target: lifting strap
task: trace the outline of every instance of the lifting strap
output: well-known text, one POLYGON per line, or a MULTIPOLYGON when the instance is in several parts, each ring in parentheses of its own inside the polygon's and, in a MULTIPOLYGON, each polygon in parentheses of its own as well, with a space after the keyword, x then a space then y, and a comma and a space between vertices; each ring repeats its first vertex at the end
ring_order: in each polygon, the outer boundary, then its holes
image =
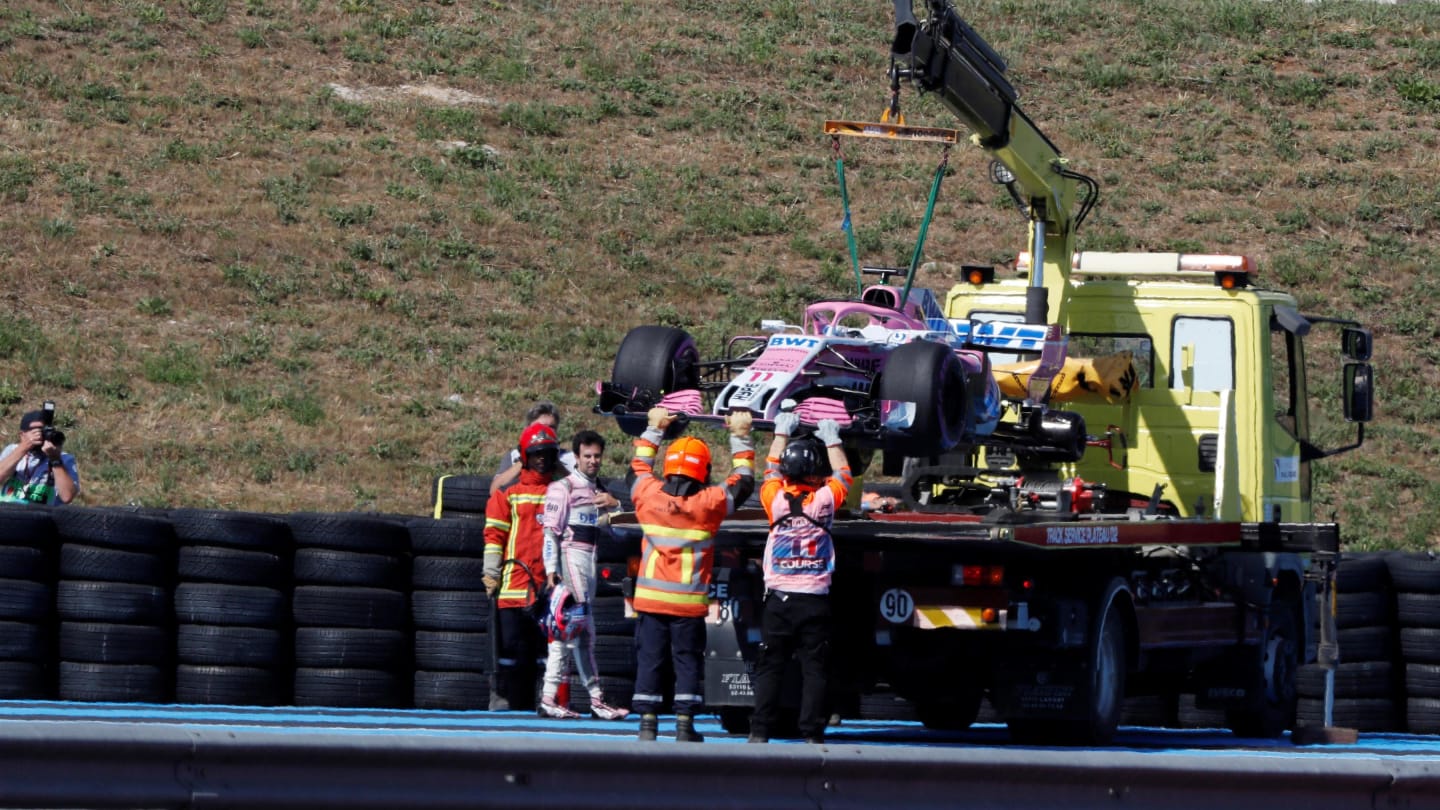
MULTIPOLYGON (((942 182, 948 167, 950 143, 945 141, 941 158, 935 172, 926 207, 909 267, 904 287, 899 299, 900 307, 904 307, 923 253, 924 246, 942 182)), ((843 210, 841 229, 845 232, 852 267, 857 283, 857 297, 863 294, 863 280, 858 255, 858 250, 852 220, 839 131, 832 129, 832 147, 843 210)), ((903 125, 903 116, 899 119, 903 125)), ((887 110, 886 117, 891 113, 887 110)))
POLYGON ((836 170, 842 202, 844 216, 840 228, 845 232, 853 271, 856 279, 857 287, 857 299, 863 292, 863 282, 858 257, 858 251, 852 224, 847 185, 845 176, 843 155, 839 135, 832 135, 832 149, 834 153, 836 170))
POLYGON ((947 143, 943 148, 942 156, 934 175, 925 213, 922 219, 913 255, 909 266, 905 285, 900 297, 900 307, 904 307, 922 256, 923 247, 928 234, 928 228, 932 220, 936 203, 943 179, 947 169, 950 147, 947 143))

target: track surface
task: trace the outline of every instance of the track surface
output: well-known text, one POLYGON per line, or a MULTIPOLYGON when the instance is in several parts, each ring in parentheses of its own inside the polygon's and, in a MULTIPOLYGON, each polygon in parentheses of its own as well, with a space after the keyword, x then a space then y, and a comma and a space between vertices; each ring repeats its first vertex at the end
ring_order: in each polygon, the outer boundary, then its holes
MULTIPOLYGON (((33 701, 0 701, 0 726, 38 721, 119 724, 159 724, 183 728, 233 729, 279 735, 315 732, 331 734, 402 737, 407 735, 480 737, 496 743, 506 737, 523 737, 528 740, 634 740, 638 725, 636 720, 606 721, 589 719, 561 721, 538 718, 531 713, 515 712, 338 709, 302 707, 239 707, 33 701)), ((1241 752, 1262 756, 1321 758, 1355 755, 1366 756, 1440 758, 1440 736, 1364 732, 1354 745, 1296 746, 1286 737, 1277 740, 1238 738, 1224 730, 1123 727, 1109 750, 1188 756, 1231 755, 1241 752)), ((1010 744, 1003 725, 979 724, 964 732, 931 731, 912 721, 847 720, 827 733, 827 745, 861 746, 982 747, 1022 749, 1010 744)), ((696 726, 706 735, 706 744, 730 745, 745 742, 745 737, 727 734, 712 715, 701 716, 696 726)), ((661 718, 661 744, 673 743, 673 718, 661 718)), ((771 745, 805 745, 799 741, 780 739, 771 745)))

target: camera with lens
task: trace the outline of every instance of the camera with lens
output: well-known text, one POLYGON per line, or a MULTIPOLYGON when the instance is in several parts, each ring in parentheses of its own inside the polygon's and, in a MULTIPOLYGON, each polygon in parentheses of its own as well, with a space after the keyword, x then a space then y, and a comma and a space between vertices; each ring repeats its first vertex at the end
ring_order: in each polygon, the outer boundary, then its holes
POLYGON ((54 426, 55 405, 53 401, 45 401, 42 406, 42 440, 51 443, 57 448, 62 447, 65 441, 65 434, 54 426))

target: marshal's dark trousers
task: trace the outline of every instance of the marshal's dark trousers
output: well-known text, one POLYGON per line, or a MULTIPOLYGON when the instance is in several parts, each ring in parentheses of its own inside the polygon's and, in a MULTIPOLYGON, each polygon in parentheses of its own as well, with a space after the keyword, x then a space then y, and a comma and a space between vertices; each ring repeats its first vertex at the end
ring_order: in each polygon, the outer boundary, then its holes
POLYGON ((638 714, 654 714, 663 700, 661 677, 666 659, 672 660, 675 680, 674 709, 676 715, 693 715, 703 704, 702 679, 706 632, 703 617, 685 617, 639 612, 636 630, 637 670, 631 709, 638 714))
POLYGON ((784 670, 792 653, 798 660, 801 668, 802 682, 799 729, 803 737, 810 738, 823 736, 828 720, 826 705, 828 651, 831 628, 831 611, 828 595, 794 593, 771 591, 766 598, 762 627, 762 645, 756 668, 755 709, 751 722, 751 736, 767 737, 775 725, 780 704, 780 693, 784 670))

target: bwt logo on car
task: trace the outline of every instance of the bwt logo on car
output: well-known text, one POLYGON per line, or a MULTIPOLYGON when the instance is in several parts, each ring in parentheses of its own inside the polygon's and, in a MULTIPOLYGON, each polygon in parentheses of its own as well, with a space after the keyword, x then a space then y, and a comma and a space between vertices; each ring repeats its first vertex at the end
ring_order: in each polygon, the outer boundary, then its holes
POLYGON ((789 347, 812 348, 820 344, 820 339, 812 337, 805 337, 789 335, 775 335, 770 338, 768 345, 778 347, 789 347))

